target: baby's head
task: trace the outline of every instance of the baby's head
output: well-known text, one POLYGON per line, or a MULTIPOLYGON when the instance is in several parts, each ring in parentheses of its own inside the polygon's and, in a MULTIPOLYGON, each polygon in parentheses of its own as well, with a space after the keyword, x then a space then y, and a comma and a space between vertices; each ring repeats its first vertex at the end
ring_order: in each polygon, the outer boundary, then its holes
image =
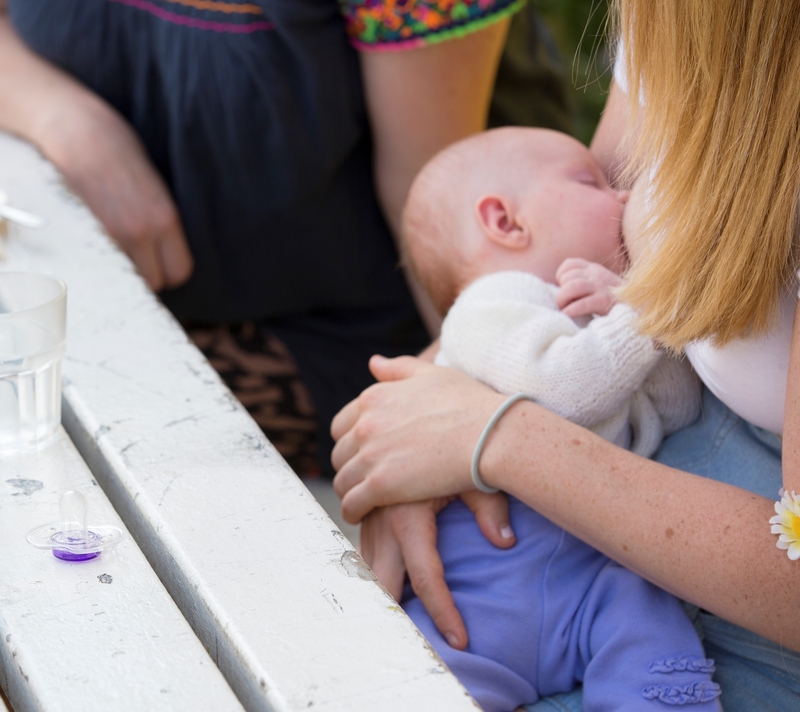
POLYGON ((477 278, 488 273, 507 270, 527 271, 553 284, 558 267, 567 257, 582 257, 620 273, 627 264, 620 231, 625 195, 610 188, 601 169, 585 146, 567 135, 545 129, 503 128, 478 134, 446 148, 425 165, 411 187, 403 218, 404 259, 411 265, 441 313, 445 313, 461 290, 477 278))

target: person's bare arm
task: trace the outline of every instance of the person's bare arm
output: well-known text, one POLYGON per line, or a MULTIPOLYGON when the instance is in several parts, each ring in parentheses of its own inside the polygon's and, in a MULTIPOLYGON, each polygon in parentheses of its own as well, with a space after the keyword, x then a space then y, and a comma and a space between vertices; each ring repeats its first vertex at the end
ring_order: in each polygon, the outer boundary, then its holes
MULTIPOLYGON (((633 455, 525 403, 494 434, 480 465, 486 482, 500 486, 570 532, 657 585, 720 616, 793 649, 800 650, 800 621, 794 613, 800 569, 779 549, 767 523, 773 512, 773 501, 733 486, 676 470, 633 455)), ((784 481, 796 481, 796 473, 785 473, 784 481)))
POLYGON ((786 398, 784 409, 784 420, 782 446, 783 485, 785 490, 800 493, 800 308, 795 313, 788 376, 786 398))
MULTIPOLYGON (((519 498, 544 516, 657 585, 716 614, 790 648, 800 651, 800 617, 794 615, 800 570, 777 546, 768 524, 774 502, 736 487, 682 472, 633 455, 534 404, 521 401, 507 412, 488 440, 479 467, 485 482, 519 498)), ((371 366, 380 382, 339 413, 332 426, 337 442, 333 460, 339 471, 334 484, 342 499, 345 518, 355 522, 373 507, 471 491, 470 456, 481 430, 504 397, 452 369, 441 369, 407 357, 393 360, 373 359, 371 366)), ((787 402, 784 485, 797 490, 797 429, 789 430, 797 416, 795 398, 800 389, 795 352, 787 402)))
MULTIPOLYGON (((509 21, 503 20, 464 37, 417 49, 395 52, 361 52, 362 73, 374 143, 376 189, 385 216, 395 236, 399 237, 402 210, 412 181, 425 162, 446 146, 485 128, 493 85, 509 21)), ((432 337, 438 334, 441 319, 413 275, 406 273, 412 290, 432 337)))
POLYGON ((134 262, 142 275, 154 290, 180 285, 191 275, 193 263, 175 205, 161 177, 152 165, 135 133, 113 108, 70 76, 36 55, 19 39, 0 5, 0 127, 33 143, 53 162, 111 235, 134 262))

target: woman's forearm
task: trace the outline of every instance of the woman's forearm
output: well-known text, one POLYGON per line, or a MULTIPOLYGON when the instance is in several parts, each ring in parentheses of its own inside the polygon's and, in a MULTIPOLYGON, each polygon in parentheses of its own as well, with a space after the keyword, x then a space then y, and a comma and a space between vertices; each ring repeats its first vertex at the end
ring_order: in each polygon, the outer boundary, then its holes
POLYGON ((9 19, 0 8, 0 129, 13 133, 35 144, 47 154, 49 141, 48 137, 64 111, 102 111, 104 106, 100 100, 71 77, 39 57, 22 42, 14 30, 9 19))
MULTIPOLYGON (((494 80, 509 22, 507 18, 466 36, 425 47, 395 52, 361 52, 362 73, 374 145, 375 162, 374 169, 376 191, 388 223, 397 240, 400 236, 402 210, 412 181, 424 164, 441 149, 485 128, 494 80)), ((441 318, 413 273, 407 272, 410 288, 431 335, 435 338, 439 333, 441 318)))
MULTIPOLYGON (((796 615, 797 592, 800 588, 800 565, 777 548, 769 523, 774 503, 748 491, 663 466, 630 453, 532 403, 518 402, 505 414, 488 438, 478 469, 485 483, 510 493, 568 531, 654 583, 718 615, 795 650, 800 650, 800 616, 796 615)), ((334 482, 346 520, 356 522, 375 507, 452 495, 472 489, 469 460, 482 430, 505 397, 453 369, 438 368, 407 357, 391 360, 372 358, 370 366, 379 381, 339 413, 331 425, 336 444, 332 459, 338 472, 334 482)))
POLYGON ((432 156, 445 147, 485 128, 494 81, 509 22, 505 19, 464 37, 420 48, 395 52, 362 52, 361 57, 362 73, 374 143, 376 189, 387 219, 395 234, 399 236, 401 212, 411 183, 419 170, 432 156))
POLYGON ((154 290, 180 285, 187 280, 193 270, 193 259, 184 235, 178 211, 163 179, 153 166, 139 138, 124 118, 99 96, 28 49, 17 36, 6 16, 0 13, 0 128, 14 133, 36 145, 59 170, 72 188, 103 224, 110 235, 125 251, 154 290))
POLYGON ((795 614, 800 567, 777 548, 768 523, 774 503, 745 490, 673 469, 633 455, 535 405, 521 402, 509 411, 492 434, 481 458, 480 471, 485 481, 512 494, 576 536, 661 587, 716 614, 793 649, 800 650, 800 618, 795 614))

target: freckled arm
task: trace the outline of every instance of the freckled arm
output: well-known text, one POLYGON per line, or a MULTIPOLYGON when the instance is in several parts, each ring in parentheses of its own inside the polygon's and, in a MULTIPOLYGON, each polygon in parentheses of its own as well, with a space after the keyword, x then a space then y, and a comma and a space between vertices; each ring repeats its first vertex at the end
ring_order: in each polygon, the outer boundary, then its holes
POLYGON ((796 614, 796 593, 800 588, 800 568, 777 549, 767 521, 773 513, 773 502, 744 490, 657 464, 621 449, 535 405, 521 402, 503 418, 489 439, 481 461, 481 473, 485 482, 515 495, 554 522, 657 585, 716 614, 793 649, 800 650, 800 618, 796 614))

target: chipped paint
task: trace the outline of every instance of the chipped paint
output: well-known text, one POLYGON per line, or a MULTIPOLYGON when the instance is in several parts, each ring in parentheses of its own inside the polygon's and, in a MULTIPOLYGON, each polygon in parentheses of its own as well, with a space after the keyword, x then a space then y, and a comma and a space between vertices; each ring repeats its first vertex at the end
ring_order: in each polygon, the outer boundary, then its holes
POLYGON ((375 575, 360 555, 354 550, 344 552, 337 563, 348 576, 358 578, 364 581, 378 581, 375 575))
POLYGON ((30 496, 35 492, 40 490, 44 487, 42 481, 31 479, 24 479, 14 478, 6 480, 6 482, 23 491, 13 493, 12 496, 30 496))
POLYGON ((322 595, 336 612, 341 613, 344 611, 341 605, 338 601, 336 597, 332 592, 326 590, 322 590, 322 595))

